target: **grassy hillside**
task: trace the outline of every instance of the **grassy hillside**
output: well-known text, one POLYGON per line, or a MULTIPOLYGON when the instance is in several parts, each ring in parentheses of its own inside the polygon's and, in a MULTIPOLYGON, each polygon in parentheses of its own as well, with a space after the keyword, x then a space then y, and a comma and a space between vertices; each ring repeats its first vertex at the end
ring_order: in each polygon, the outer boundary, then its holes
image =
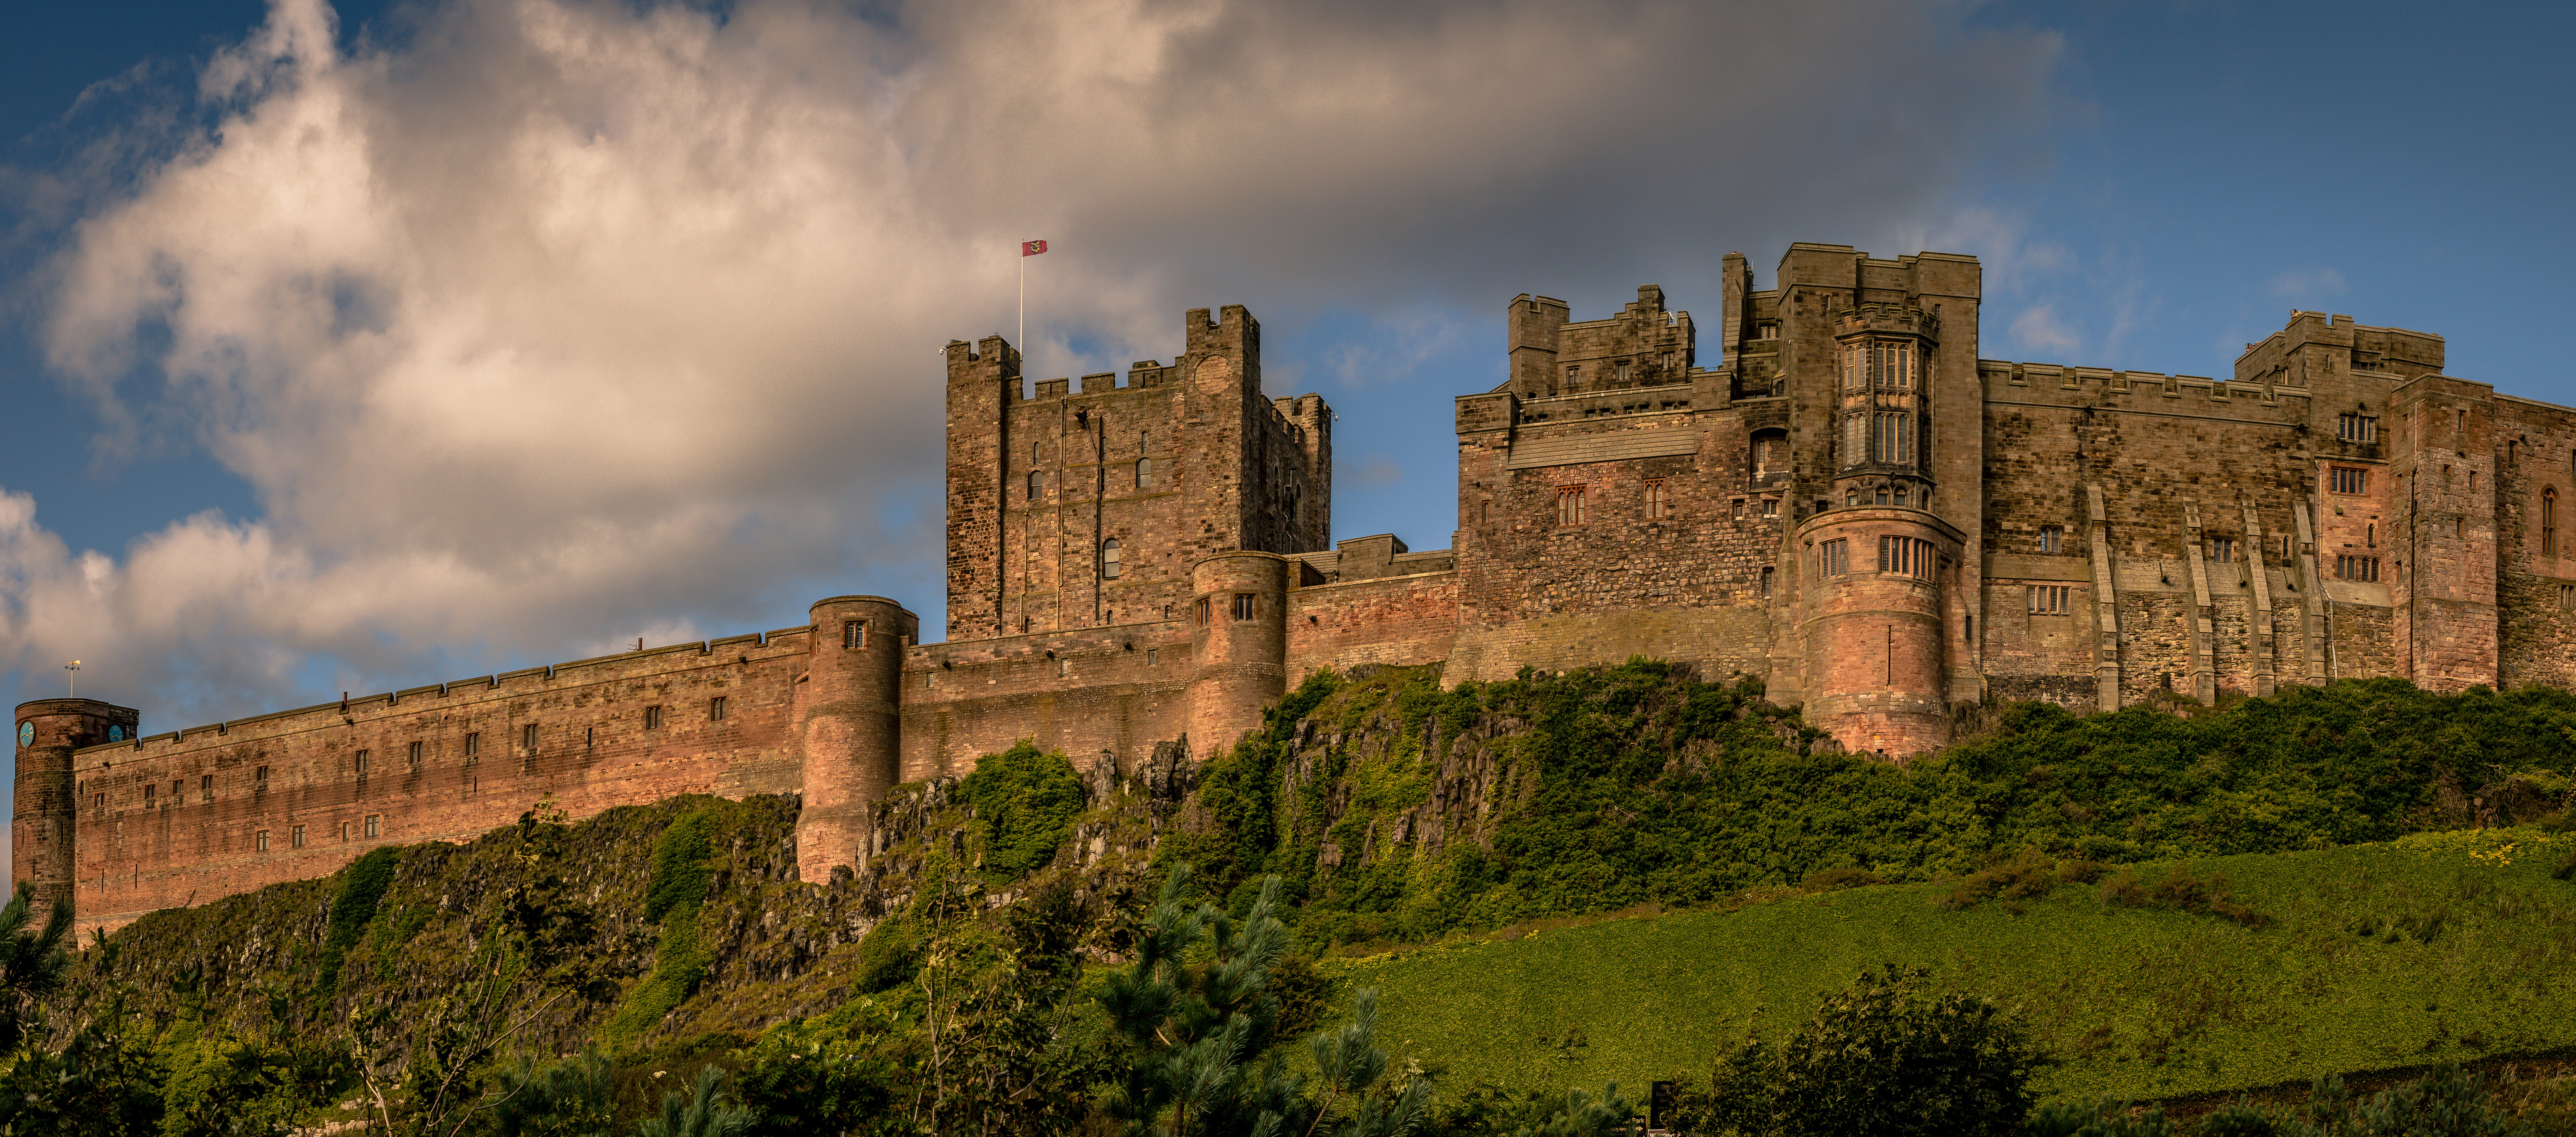
POLYGON ((1793 711, 1764 702, 1758 682, 1700 683, 1681 668, 1639 660, 1620 667, 1439 688, 1438 668, 1385 669, 1360 677, 1317 676, 1289 696, 1265 730, 1208 766, 1189 829, 1157 855, 1192 862, 1236 902, 1262 873, 1281 873, 1303 905, 1301 930, 1315 942, 1420 939, 1547 916, 1616 910, 1632 905, 1709 906, 1749 888, 1794 884, 1817 872, 1851 867, 1891 880, 1928 880, 1971 872, 1993 856, 2027 850, 2112 863, 2332 847, 2424 831, 2531 820, 2564 807, 2576 761, 2576 694, 2543 689, 2436 696, 2394 679, 2342 683, 2176 715, 2142 706, 2079 720, 2048 703, 1981 708, 1984 729, 1971 742, 1905 766, 1823 751, 1793 711))
POLYGON ((1887 961, 1929 968, 1938 980, 2018 1006, 2066 1063, 2042 1081, 2047 1094, 2159 1097, 2304 1080, 2321 1075, 2576 1046, 2576 883, 2551 875, 2576 849, 2576 836, 2524 828, 2417 835, 2386 843, 2277 855, 2241 855, 2152 864, 2014 899, 2009 868, 1984 882, 2007 890, 1981 899, 1955 882, 1890 885, 1756 900, 1734 909, 1678 912, 1326 964, 1350 988, 1382 990, 1381 1034, 1403 1055, 1446 1065, 1450 1082, 1633 1086, 1678 1072, 1705 1078, 1712 1060, 1746 1032, 1777 1038, 1865 967, 1887 961), (2201 887, 2162 890, 2179 877, 2201 887))

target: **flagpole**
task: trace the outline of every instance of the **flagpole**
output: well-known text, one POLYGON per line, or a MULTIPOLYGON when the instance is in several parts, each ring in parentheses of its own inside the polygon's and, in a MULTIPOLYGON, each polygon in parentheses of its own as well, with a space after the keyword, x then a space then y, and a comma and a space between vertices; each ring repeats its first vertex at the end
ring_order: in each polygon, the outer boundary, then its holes
POLYGON ((1024 245, 1018 258, 1019 265, 1018 280, 1018 325, 1016 347, 1025 354, 1025 273, 1027 254, 1024 245))

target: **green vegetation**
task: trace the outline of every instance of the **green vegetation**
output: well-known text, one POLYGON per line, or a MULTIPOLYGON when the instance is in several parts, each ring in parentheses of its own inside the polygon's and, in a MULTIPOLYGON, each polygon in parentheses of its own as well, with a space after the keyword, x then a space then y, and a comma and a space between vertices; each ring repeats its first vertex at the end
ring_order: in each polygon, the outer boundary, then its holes
POLYGON ((2016 852, 2113 864, 2382 842, 2408 832, 2530 817, 2559 808, 2576 755, 2576 694, 2548 689, 2433 696, 2399 680, 2343 682, 2185 718, 2143 707, 2078 720, 2048 703, 1999 708, 1990 734, 1908 766, 1812 750, 1815 733, 1761 699, 1758 685, 1696 683, 1680 667, 1635 660, 1620 667, 1438 689, 1436 668, 1388 669, 1359 682, 1319 673, 1286 698, 1262 730, 1206 768, 1199 803, 1205 821, 1159 855, 1205 865, 1211 894, 1240 896, 1244 882, 1277 872, 1300 904, 1299 931, 1315 942, 1428 939, 1451 931, 1638 906, 1705 907, 1742 892, 1841 870, 1897 882, 1957 877, 2016 852), (1463 808, 1433 802, 1434 782, 1463 775, 1488 788, 1463 808), (1298 737, 1300 718, 1356 741, 1309 755, 1298 737), (1419 836, 1436 818, 1444 838, 1436 847, 1419 836))
POLYGON ((699 918, 711 878, 712 829, 717 818, 712 810, 698 809, 682 816, 661 834, 655 843, 651 877, 646 890, 645 919, 660 922, 659 936, 652 970, 629 991, 624 1002, 602 1031, 612 1050, 628 1048, 697 990, 709 967, 710 955, 701 941, 699 918))
POLYGON ((2576 892, 2547 871, 2576 836, 2524 828, 2418 834, 2389 843, 2282 855, 2245 855, 2136 866, 2087 885, 2016 869, 2020 886, 1964 893, 1958 882, 1867 887, 1822 893, 1771 888, 1731 907, 1538 930, 1516 939, 1476 940, 1325 965, 1345 984, 1383 991, 1382 1032, 1398 1055, 1447 1063, 1451 1083, 1595 1084, 1711 1069, 1739 1038, 1774 1039, 1852 976, 1885 962, 1926 968, 1939 984, 2021 1010, 2038 1042, 2064 1062, 2034 1081, 2044 1094, 2139 1099, 2295 1082, 2332 1074, 2545 1050, 2576 1044, 2576 892))
POLYGON ((985 755, 956 788, 957 799, 971 808, 982 851, 979 871, 997 887, 1049 865, 1086 802, 1082 778, 1061 752, 1042 752, 1024 741, 999 755, 985 755))
POLYGON ((329 926, 318 968, 317 997, 326 1000, 335 992, 346 953, 357 944, 375 918, 384 893, 391 884, 399 855, 398 849, 388 846, 370 850, 339 872, 341 884, 329 911, 329 926))

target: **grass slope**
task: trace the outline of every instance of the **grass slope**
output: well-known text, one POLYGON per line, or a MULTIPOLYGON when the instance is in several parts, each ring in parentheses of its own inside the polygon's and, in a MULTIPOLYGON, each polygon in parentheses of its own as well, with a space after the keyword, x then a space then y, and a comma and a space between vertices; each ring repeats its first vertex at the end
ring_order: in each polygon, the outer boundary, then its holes
POLYGON ((2576 1045, 2576 884, 2551 876, 2576 845, 2576 835, 2508 829, 2411 835, 2393 842, 2290 854, 2224 856, 2140 867, 2147 885, 2178 873, 2221 875, 2235 900, 2273 919, 2255 928, 2199 912, 2112 905, 2097 886, 2067 885, 2040 899, 1945 910, 1950 884, 1901 884, 1759 901, 1728 911, 1682 912, 1326 964, 1349 990, 1381 989, 1380 1037, 1396 1054, 1444 1066, 1452 1086, 1483 1078, 1521 1085, 1630 1086, 1677 1073, 1705 1078, 1712 1060, 1747 1031, 1773 1038, 1805 1019, 1825 994, 1882 960, 1928 967, 1938 979, 2021 1008, 2066 1064, 2043 1077, 2043 1093, 2143 1098, 2220 1091, 2454 1058, 2546 1050, 2576 1045))

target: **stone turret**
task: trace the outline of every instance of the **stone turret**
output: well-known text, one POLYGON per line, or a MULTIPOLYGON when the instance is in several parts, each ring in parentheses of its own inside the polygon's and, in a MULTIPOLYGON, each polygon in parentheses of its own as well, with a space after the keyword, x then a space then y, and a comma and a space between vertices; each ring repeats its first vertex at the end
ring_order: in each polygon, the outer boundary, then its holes
POLYGON ((1188 734, 1203 759, 1232 744, 1260 724, 1264 707, 1285 693, 1287 557, 1264 552, 1228 551, 1203 558, 1192 567, 1194 669, 1188 687, 1190 709, 1188 734))
POLYGON ((855 870, 865 857, 869 804, 882 798, 898 779, 900 747, 900 678, 905 649, 917 635, 917 618, 890 599, 871 596, 839 596, 816 602, 810 610, 813 627, 810 662, 797 699, 804 752, 802 809, 798 827, 799 875, 805 882, 826 883, 840 870, 855 870))
POLYGON ((73 751, 81 747, 134 739, 139 711, 91 699, 65 698, 32 701, 18 705, 14 721, 15 797, 12 831, 12 884, 32 884, 40 906, 68 902, 72 894, 77 807, 73 774, 73 751))

